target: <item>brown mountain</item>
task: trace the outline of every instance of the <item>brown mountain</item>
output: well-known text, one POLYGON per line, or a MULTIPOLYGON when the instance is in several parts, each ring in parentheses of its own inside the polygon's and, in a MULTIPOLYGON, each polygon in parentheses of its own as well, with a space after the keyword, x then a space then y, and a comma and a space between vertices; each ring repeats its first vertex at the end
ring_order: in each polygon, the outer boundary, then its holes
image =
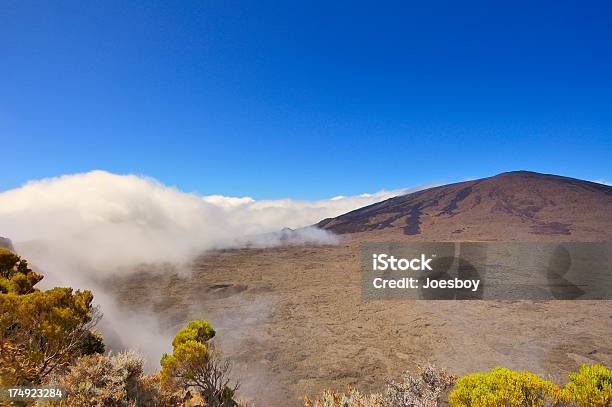
POLYGON ((592 182, 553 175, 522 171, 503 173, 492 177, 446 185, 392 198, 382 202, 358 209, 335 218, 327 218, 315 226, 340 234, 352 233, 365 238, 427 240, 555 240, 612 241, 612 187, 592 182))

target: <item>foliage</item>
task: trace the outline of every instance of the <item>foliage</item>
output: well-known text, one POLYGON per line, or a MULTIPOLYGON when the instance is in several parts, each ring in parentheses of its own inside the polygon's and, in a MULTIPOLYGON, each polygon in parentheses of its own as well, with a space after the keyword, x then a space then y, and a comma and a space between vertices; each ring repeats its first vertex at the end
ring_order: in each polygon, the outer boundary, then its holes
POLYGON ((7 290, 0 294, 0 386, 38 384, 46 382, 53 371, 66 366, 81 355, 104 351, 101 335, 90 331, 101 316, 92 304, 93 296, 90 291, 74 291, 70 288, 56 288, 46 291, 40 291, 32 286, 43 278, 27 268, 27 262, 8 250, 0 249, 0 269, 2 286, 7 290))
POLYGON ((497 367, 489 372, 469 374, 460 378, 449 396, 449 401, 453 407, 482 407, 497 406, 520 407, 538 407, 548 405, 544 403, 558 403, 560 395, 560 388, 553 383, 545 380, 530 372, 517 372, 501 367, 497 367))
POLYGON ((602 365, 582 365, 578 372, 568 376, 570 380, 564 388, 564 394, 567 399, 581 407, 589 407, 612 406, 612 371, 602 365))
POLYGON ((80 357, 64 376, 59 377, 56 381, 57 385, 70 390, 67 394, 67 398, 55 404, 59 406, 72 406, 79 405, 96 407, 113 406, 180 406, 180 397, 176 394, 170 394, 160 391, 158 377, 148 377, 143 375, 143 360, 132 351, 110 356, 98 355, 91 355, 80 357))
POLYGON ((183 344, 190 342, 204 343, 215 337, 215 332, 211 325, 205 320, 190 321, 187 326, 183 328, 175 335, 172 344, 175 348, 183 344))
POLYGON ((105 352, 105 346, 103 342, 103 338, 102 334, 98 331, 87 331, 81 341, 79 354, 83 355, 102 354, 105 352))
POLYGON ((420 368, 418 376, 414 376, 407 372, 404 373, 402 382, 389 381, 384 396, 383 406, 406 407, 436 407, 440 405, 441 400, 444 395, 454 384, 456 380, 455 376, 451 375, 444 370, 437 369, 433 366, 429 365, 424 368, 420 368))
POLYGON ((304 400, 304 405, 307 407, 383 407, 383 402, 381 394, 371 394, 367 395, 360 392, 356 389, 349 389, 348 393, 338 393, 328 390, 324 391, 322 395, 314 401, 310 400, 307 396, 304 400))
POLYGON ((364 394, 355 389, 351 389, 346 393, 335 392, 327 390, 313 401, 305 396, 304 401, 306 407, 430 407, 447 406, 444 395, 457 383, 447 398, 452 407, 533 407, 537 406, 576 407, 612 407, 612 371, 602 365, 583 365, 578 372, 569 375, 570 382, 562 390, 553 383, 545 380, 530 372, 516 372, 499 366, 489 372, 471 374, 458 379, 454 376, 430 366, 420 370, 416 377, 405 371, 402 382, 387 381, 385 393, 364 394))
POLYGON ((145 376, 138 381, 137 396, 138 401, 142 406, 161 407, 166 407, 185 406, 183 402, 185 399, 183 393, 174 389, 165 389, 160 386, 160 378, 158 374, 145 376))
POLYGON ((26 260, 22 259, 10 250, 4 248, 0 248, 0 294, 5 294, 9 293, 18 295, 31 293, 35 291, 34 285, 44 278, 30 269, 26 260))
POLYGON ((192 388, 200 393, 209 407, 224 406, 235 406, 234 396, 239 384, 230 385, 231 363, 227 360, 221 360, 220 356, 209 341, 214 337, 215 332, 207 321, 200 320, 191 322, 177 333, 173 341, 173 354, 164 354, 161 359, 161 370, 160 375, 162 383, 166 388, 179 387, 186 390, 192 388))
POLYGON ((75 405, 98 406, 119 405, 134 406, 134 402, 128 399, 128 390, 132 390, 134 377, 142 373, 137 364, 129 364, 121 366, 112 358, 101 355, 89 355, 81 358, 70 368, 67 374, 59 379, 58 385, 71 391, 66 391, 67 397, 61 405, 75 405))

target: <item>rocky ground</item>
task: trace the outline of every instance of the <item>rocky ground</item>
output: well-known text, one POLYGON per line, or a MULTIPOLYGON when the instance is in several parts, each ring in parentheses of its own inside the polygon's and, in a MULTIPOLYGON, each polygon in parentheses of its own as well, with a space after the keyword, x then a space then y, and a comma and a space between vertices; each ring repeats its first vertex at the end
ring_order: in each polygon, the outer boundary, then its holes
POLYGON ((152 309, 169 331, 175 330, 186 321, 198 318, 209 319, 218 330, 217 340, 225 354, 236 361, 235 373, 242 381, 241 395, 264 405, 286 406, 299 405, 303 394, 313 395, 325 388, 343 389, 350 385, 366 391, 379 391, 386 377, 397 377, 405 369, 413 370, 418 364, 433 363, 459 374, 485 370, 499 364, 515 369, 527 369, 561 382, 582 363, 612 363, 612 301, 404 301, 362 300, 360 294, 359 239, 347 239, 338 246, 298 246, 270 249, 247 249, 216 252, 201 257, 192 264, 188 273, 178 274, 171 271, 152 273, 143 271, 128 278, 117 279, 111 283, 125 309, 152 309))

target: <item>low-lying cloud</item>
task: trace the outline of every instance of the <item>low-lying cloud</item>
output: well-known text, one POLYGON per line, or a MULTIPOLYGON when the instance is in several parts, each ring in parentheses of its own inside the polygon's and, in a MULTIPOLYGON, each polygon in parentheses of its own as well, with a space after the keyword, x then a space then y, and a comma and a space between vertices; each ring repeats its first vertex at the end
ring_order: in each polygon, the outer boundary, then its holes
MULTIPOLYGON (((11 238, 18 247, 26 242, 39 242, 59 258, 68 257, 102 273, 143 263, 153 263, 162 261, 179 262, 212 248, 234 245, 238 240, 287 228, 298 228, 311 225, 324 218, 333 216, 404 193, 410 190, 381 191, 376 193, 314 201, 301 201, 289 199, 257 201, 248 197, 201 196, 166 186, 150 178, 131 175, 118 175, 102 171, 94 171, 86 173, 59 177, 30 182, 19 188, 0 193, 0 234, 11 238)), ((305 241, 325 241, 326 234, 307 230, 303 233, 305 241)))
MULTIPOLYGON (((325 218, 336 216, 357 208, 412 191, 408 190, 385 191, 348 197, 340 196, 325 200, 303 201, 288 199, 258 201, 248 197, 202 196, 181 191, 150 178, 132 175, 119 175, 101 171, 64 176, 30 182, 19 188, 0 193, 0 236, 10 237, 17 251, 45 274, 44 287, 59 285, 98 290, 95 297, 101 302, 107 324, 122 326, 123 321, 110 293, 101 292, 97 283, 113 273, 127 272, 137 265, 163 262, 186 264, 195 256, 207 250, 246 244, 261 246, 271 246, 283 243, 334 243, 334 236, 325 231, 307 227, 325 218), (284 228, 304 228, 288 234, 279 231, 284 228)), ((151 321, 139 329, 150 331, 157 329, 151 321)), ((126 346, 133 346, 131 338, 123 338, 126 346)), ((151 352, 159 356, 157 345, 151 352)))

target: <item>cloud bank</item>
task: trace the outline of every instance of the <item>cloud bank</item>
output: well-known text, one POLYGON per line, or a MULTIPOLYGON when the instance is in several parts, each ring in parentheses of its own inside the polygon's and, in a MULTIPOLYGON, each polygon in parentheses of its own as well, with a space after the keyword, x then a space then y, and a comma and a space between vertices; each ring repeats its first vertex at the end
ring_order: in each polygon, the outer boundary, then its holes
POLYGON ((138 264, 166 263, 185 264, 203 251, 243 244, 271 246, 286 242, 334 243, 334 236, 325 231, 309 227, 292 232, 278 232, 284 228, 303 228, 324 218, 336 216, 354 209, 411 191, 407 190, 383 191, 375 193, 313 201, 301 201, 289 199, 257 201, 249 197, 201 196, 164 185, 154 179, 132 175, 119 175, 100 170, 30 182, 19 188, 0 193, 0 235, 11 238, 17 251, 46 276, 41 287, 59 286, 92 289, 105 315, 103 322, 109 332, 119 333, 122 345, 139 348, 152 361, 158 360, 161 352, 171 341, 162 334, 153 315, 126 315, 114 301, 113 293, 105 292, 100 282, 113 273, 128 273, 138 264), (147 338, 146 343, 128 335, 134 331, 147 338))
MULTIPOLYGON (((232 245, 248 236, 255 240, 257 235, 288 228, 298 228, 314 224, 324 218, 333 216, 410 191, 406 190, 385 191, 348 197, 340 196, 326 200, 300 201, 290 199, 257 201, 249 197, 201 196, 166 186, 150 178, 131 175, 118 175, 102 171, 94 171, 86 173, 59 177, 30 182, 19 188, 0 193, 0 234, 11 238, 18 248, 29 241, 42 244, 58 258, 65 256, 93 269, 110 271, 143 263, 179 262, 208 249, 232 245)), ((307 229, 303 233, 305 241, 326 242, 327 234, 307 229)))

